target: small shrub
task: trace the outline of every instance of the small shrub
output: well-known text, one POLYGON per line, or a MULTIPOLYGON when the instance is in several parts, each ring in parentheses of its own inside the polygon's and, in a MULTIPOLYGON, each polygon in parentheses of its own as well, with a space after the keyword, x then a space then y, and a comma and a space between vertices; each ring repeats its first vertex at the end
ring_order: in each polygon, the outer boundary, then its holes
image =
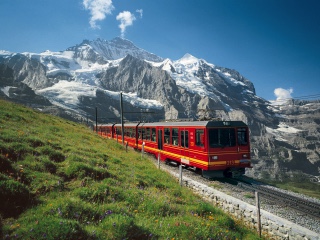
POLYGON ((40 139, 39 138, 30 136, 31 137, 29 137, 26 139, 28 143, 29 141, 30 146, 34 148, 40 147, 44 145, 44 142, 40 139))
POLYGON ((58 162, 56 163, 63 162, 65 159, 65 155, 61 152, 58 150, 56 150, 51 147, 47 145, 45 146, 44 146, 39 149, 41 154, 46 155, 50 158, 51 161, 58 162))
POLYGON ((61 174, 65 176, 66 178, 70 179, 75 178, 82 179, 86 177, 90 177, 94 179, 99 179, 101 180, 105 178, 110 177, 110 175, 105 169, 101 169, 82 162, 69 162, 69 164, 61 170, 61 174))
POLYGON ((33 152, 33 148, 28 145, 27 143, 23 142, 13 142, 9 144, 8 143, 8 147, 7 151, 8 151, 6 155, 8 155, 8 158, 14 161, 22 160, 25 156, 26 155, 33 152))
POLYGON ((31 182, 29 187, 30 189, 33 193, 38 195, 46 193, 53 191, 59 191, 64 189, 64 184, 63 180, 59 177, 50 173, 46 172, 34 172, 28 177, 32 178, 32 182, 31 182))

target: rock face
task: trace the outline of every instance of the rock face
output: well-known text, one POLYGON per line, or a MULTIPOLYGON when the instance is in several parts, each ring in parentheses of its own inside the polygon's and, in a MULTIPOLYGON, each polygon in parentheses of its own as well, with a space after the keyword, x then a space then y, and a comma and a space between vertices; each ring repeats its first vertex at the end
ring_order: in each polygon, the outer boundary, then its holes
POLYGON ((124 103, 125 119, 129 121, 158 121, 162 119, 206 119, 219 118, 225 120, 241 120, 249 125, 251 135, 252 157, 254 164, 254 168, 247 171, 248 176, 279 178, 293 174, 298 171, 313 175, 319 175, 320 167, 319 133, 320 129, 320 101, 306 102, 291 102, 277 107, 256 95, 253 83, 244 77, 235 70, 217 66, 188 54, 176 61, 164 59, 135 46, 132 42, 121 38, 116 38, 110 41, 98 39, 93 41, 84 40, 81 44, 71 47, 64 51, 56 52, 47 51, 42 53, 11 53, 0 51, 0 94, 3 98, 30 104, 49 112, 73 119, 95 119, 95 110, 98 110, 99 123, 112 122, 118 122, 120 114, 120 92, 122 92, 124 103))
POLYGON ((320 119, 320 101, 305 101, 291 100, 284 105, 273 107, 273 111, 276 113, 280 123, 277 129, 266 128, 266 134, 262 137, 254 137, 253 150, 257 159, 262 159, 265 161, 259 161, 250 173, 255 176, 264 176, 279 179, 290 176, 297 172, 306 173, 315 176, 319 175, 320 167, 320 119))
POLYGON ((34 89, 47 87, 52 85, 48 79, 46 75, 46 71, 45 66, 35 59, 31 59, 21 54, 14 54, 11 56, 0 57, 0 63, 5 64, 13 70, 13 76, 15 82, 22 82, 26 84, 30 87, 34 89))
MULTIPOLYGON (((42 96, 37 95, 27 84, 18 80, 14 77, 14 71, 8 65, 0 64, 0 89, 3 91, 0 91, 0 96, 5 99, 24 104, 34 107, 43 106, 52 106, 49 100, 42 96)), ((27 78, 32 73, 28 73, 25 78, 27 78)))

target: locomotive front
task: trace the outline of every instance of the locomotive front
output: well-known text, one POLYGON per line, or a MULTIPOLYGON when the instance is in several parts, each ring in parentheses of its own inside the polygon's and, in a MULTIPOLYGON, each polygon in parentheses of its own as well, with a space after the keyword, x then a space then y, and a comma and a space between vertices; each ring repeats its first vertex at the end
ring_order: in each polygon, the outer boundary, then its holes
POLYGON ((206 139, 208 150, 208 169, 203 170, 203 175, 209 178, 217 176, 221 174, 228 177, 234 177, 242 175, 245 173, 245 168, 251 168, 249 134, 249 130, 246 124, 241 121, 217 121, 215 122, 208 122, 206 129, 206 139))

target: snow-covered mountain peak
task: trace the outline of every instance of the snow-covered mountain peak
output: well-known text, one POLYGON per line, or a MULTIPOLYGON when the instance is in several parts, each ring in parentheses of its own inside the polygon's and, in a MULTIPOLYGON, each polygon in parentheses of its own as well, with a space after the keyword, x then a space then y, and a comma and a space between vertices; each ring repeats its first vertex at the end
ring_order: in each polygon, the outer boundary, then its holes
POLYGON ((118 37, 115 38, 110 41, 110 44, 116 46, 116 47, 120 47, 130 49, 130 48, 133 49, 140 49, 134 45, 131 41, 124 38, 118 37))
POLYGON ((199 59, 188 53, 186 53, 183 57, 176 61, 174 62, 186 65, 191 64, 193 64, 199 62, 199 59))
POLYGON ((2 50, 0 50, 0 55, 11 55, 12 53, 8 51, 2 50))
POLYGON ((131 55, 137 58, 155 62, 160 62, 164 60, 160 57, 155 55, 155 54, 147 52, 147 51, 136 46, 130 41, 124 38, 116 37, 110 41, 104 40, 99 38, 95 40, 90 41, 85 39, 81 44, 68 48, 67 51, 72 51, 76 52, 78 56, 87 56, 89 55, 96 58, 98 56, 100 61, 105 60, 103 61, 110 60, 116 60, 124 57, 128 55, 131 55))

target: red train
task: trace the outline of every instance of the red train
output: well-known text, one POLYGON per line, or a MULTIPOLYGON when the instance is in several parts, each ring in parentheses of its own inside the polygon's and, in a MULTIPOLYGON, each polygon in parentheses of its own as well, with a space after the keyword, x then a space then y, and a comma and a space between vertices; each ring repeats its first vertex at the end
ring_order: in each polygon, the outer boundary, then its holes
MULTIPOLYGON (((141 150, 144 144, 144 151, 153 154, 157 157, 160 152, 160 159, 176 165, 180 164, 202 170, 202 176, 210 178, 224 174, 224 176, 232 177, 244 174, 246 168, 251 168, 250 154, 249 131, 248 126, 241 121, 196 121, 192 122, 165 122, 143 123, 124 123, 124 141, 129 146, 141 150)), ((121 124, 108 124, 98 126, 97 132, 102 136, 122 142, 122 129, 121 124)))

